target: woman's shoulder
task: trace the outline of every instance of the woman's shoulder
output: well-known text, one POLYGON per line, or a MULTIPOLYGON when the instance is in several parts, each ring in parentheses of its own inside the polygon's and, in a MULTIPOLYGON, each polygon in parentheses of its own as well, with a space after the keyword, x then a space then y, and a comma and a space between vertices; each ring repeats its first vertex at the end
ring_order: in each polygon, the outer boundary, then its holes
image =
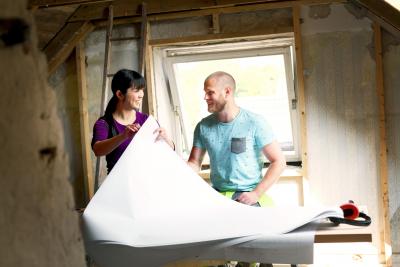
POLYGON ((108 124, 110 123, 108 123, 106 118, 103 116, 99 118, 98 118, 95 123, 94 126, 95 127, 108 127, 108 124))
POLYGON ((136 121, 137 121, 141 124, 142 124, 146 121, 149 116, 148 114, 138 111, 136 111, 136 121))

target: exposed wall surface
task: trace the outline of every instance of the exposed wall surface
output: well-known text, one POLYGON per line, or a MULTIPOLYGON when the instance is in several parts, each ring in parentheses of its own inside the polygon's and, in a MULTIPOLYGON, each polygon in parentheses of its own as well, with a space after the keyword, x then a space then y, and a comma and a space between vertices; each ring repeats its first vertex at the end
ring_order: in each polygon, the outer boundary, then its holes
POLYGON ((387 136, 388 162, 389 198, 389 207, 392 238, 392 246, 393 252, 398 264, 400 265, 400 105, 400 77, 399 73, 400 67, 400 41, 393 38, 389 33, 383 32, 383 60, 384 74, 386 126, 387 136))
POLYGON ((244 13, 222 14, 220 20, 221 28, 221 32, 226 33, 236 33, 259 32, 267 30, 270 30, 271 33, 275 33, 279 32, 283 29, 287 29, 292 28, 292 13, 290 8, 281 8, 283 9, 269 10, 264 10, 244 13))
POLYGON ((359 20, 347 11, 343 5, 330 5, 330 15, 323 18, 314 18, 314 14, 310 8, 306 7, 302 9, 302 16, 304 23, 302 27, 303 51, 305 82, 307 129, 308 178, 313 199, 325 204, 336 205, 352 200, 359 205, 366 205, 369 213, 373 219, 374 244, 379 248, 379 197, 379 125, 378 100, 376 90, 375 62, 372 56, 373 34, 370 21, 366 18, 359 20))
POLYGON ((79 95, 77 84, 75 56, 73 52, 72 54, 65 63, 60 66, 57 71, 53 73, 49 79, 49 83, 56 95, 57 107, 57 115, 61 118, 63 135, 65 144, 65 151, 68 157, 69 180, 73 186, 76 208, 84 208, 86 205, 83 168, 82 165, 82 150, 80 128, 79 95))
POLYGON ((151 39, 171 38, 188 36, 195 35, 202 35, 210 33, 210 19, 203 17, 199 17, 197 18, 188 18, 176 20, 164 21, 157 22, 151 23, 151 39))
POLYGON ((19 18, 25 20, 31 28, 31 35, 24 51, 21 44, 8 47, 0 46, 0 70, 2 74, 0 78, 1 89, 0 106, 2 116, 0 116, 0 143, 1 147, 0 158, 0 171, 1 175, 0 184, 1 191, 0 198, 0 266, 15 267, 27 266, 38 267, 70 266, 79 267, 86 267, 82 241, 79 229, 78 215, 74 208, 73 194, 68 179, 68 161, 64 147, 63 129, 61 121, 57 113, 57 103, 55 94, 46 82, 47 74, 44 55, 40 53, 37 48, 36 32, 32 24, 32 18, 26 9, 26 1, 14 0, 5 0, 1 2, 0 18, 19 18))

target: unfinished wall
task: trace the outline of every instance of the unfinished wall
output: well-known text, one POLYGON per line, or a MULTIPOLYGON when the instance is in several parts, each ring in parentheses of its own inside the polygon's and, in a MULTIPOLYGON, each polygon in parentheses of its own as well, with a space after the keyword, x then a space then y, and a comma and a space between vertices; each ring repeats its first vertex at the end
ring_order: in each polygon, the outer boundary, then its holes
POLYGON ((384 74, 386 126, 388 157, 388 169, 389 191, 389 207, 393 256, 393 262, 398 264, 392 266, 400 266, 400 180, 400 105, 400 78, 399 74, 400 66, 400 40, 396 39, 391 35, 389 33, 383 32, 383 62, 384 74))
POLYGON ((75 59, 75 53, 72 53, 65 63, 60 66, 57 71, 53 73, 49 79, 49 83, 56 95, 57 107, 57 114, 62 120, 62 128, 65 145, 65 152, 68 157, 69 180, 73 186, 75 202, 76 208, 84 208, 87 202, 85 194, 83 167, 82 164, 82 149, 79 106, 79 94, 77 86, 76 66, 75 59))
POLYGON ((315 8, 303 7, 302 12, 303 23, 302 30, 307 122, 307 134, 308 176, 312 197, 317 201, 324 204, 337 205, 351 200, 360 205, 366 205, 373 220, 372 228, 375 247, 379 248, 379 200, 378 196, 379 188, 379 130, 378 101, 376 91, 374 51, 372 46, 374 42, 371 21, 365 18, 357 19, 341 4, 326 6, 322 11, 322 16, 315 8))
POLYGON ((68 162, 64 147, 62 125, 57 113, 57 103, 55 95, 46 82, 47 74, 44 55, 40 53, 37 48, 36 31, 32 25, 32 18, 26 9, 26 1, 14 0, 3 0, 0 12, 0 19, 13 17, 25 20, 31 26, 31 35, 24 51, 22 44, 6 47, 0 45, 0 70, 2 74, 0 78, 1 89, 0 106, 1 112, 0 123, 1 127, 0 140, 1 149, 0 160, 0 170, 1 174, 0 185, 1 190, 0 199, 1 206, 0 225, 1 232, 0 243, 0 266, 15 267, 27 266, 38 267, 70 266, 79 267, 85 266, 84 251, 78 223, 78 215, 74 208, 71 186, 68 180, 68 162))

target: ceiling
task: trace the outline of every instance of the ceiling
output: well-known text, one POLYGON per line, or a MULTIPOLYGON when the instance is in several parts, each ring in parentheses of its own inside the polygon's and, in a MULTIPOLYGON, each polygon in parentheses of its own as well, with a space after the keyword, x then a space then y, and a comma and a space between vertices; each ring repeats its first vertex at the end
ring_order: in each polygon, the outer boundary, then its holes
MULTIPOLYGON (((108 6, 112 3, 114 11, 114 18, 141 18, 141 14, 142 0, 40 0, 28 0, 28 7, 32 10, 36 24, 38 35, 38 44, 40 49, 44 51, 50 64, 54 68, 60 64, 67 58, 68 53, 72 52, 77 42, 95 28, 94 24, 107 21, 108 13, 108 6)), ((295 4, 308 4, 336 2, 349 2, 367 14, 372 19, 376 21, 400 39, 400 12, 392 6, 400 7, 400 0, 387 0, 390 4, 383 1, 371 0, 297 0, 293 1, 285 0, 170 0, 166 1, 162 0, 148 0, 145 4, 148 16, 188 11, 210 10, 217 13, 222 12, 223 8, 238 6, 261 5, 266 4, 270 5, 295 4)))

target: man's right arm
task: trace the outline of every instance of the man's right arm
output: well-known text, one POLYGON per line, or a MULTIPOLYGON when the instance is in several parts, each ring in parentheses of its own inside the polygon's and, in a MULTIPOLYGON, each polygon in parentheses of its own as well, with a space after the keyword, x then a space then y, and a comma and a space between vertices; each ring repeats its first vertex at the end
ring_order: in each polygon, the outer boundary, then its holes
POLYGON ((199 148, 195 146, 193 146, 188 160, 188 164, 194 171, 198 173, 201 169, 201 165, 206 151, 199 148))

